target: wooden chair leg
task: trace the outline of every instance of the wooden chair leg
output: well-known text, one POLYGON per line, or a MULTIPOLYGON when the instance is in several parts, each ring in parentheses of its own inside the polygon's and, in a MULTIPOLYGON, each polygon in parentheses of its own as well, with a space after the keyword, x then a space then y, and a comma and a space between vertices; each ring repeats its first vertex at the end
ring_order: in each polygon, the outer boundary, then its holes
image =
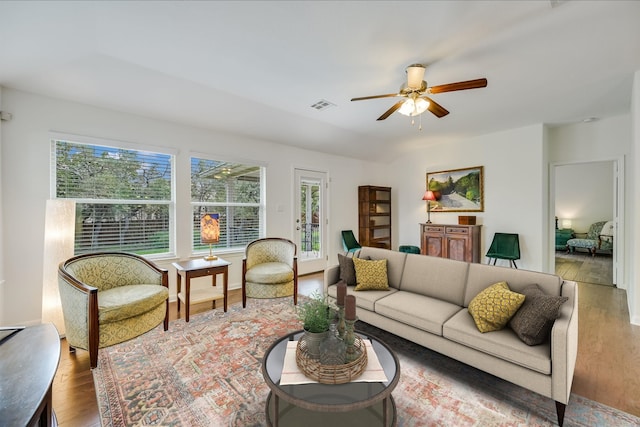
POLYGON ((566 408, 566 404, 561 403, 557 401, 556 402, 556 408, 558 423, 559 427, 563 426, 564 417, 566 408))
POLYGON ((243 308, 246 308, 246 302, 247 298, 246 293, 246 264, 246 257, 243 261, 242 270, 242 288, 241 286, 242 292, 242 304, 243 308))

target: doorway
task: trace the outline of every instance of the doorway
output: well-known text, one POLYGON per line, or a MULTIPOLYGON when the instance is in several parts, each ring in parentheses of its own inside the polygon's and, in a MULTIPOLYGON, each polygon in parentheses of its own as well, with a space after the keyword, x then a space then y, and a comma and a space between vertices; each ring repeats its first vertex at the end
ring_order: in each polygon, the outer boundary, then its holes
POLYGON ((326 172, 315 171, 295 168, 295 198, 294 202, 295 210, 295 227, 294 231, 295 241, 298 248, 298 269, 300 275, 324 270, 327 264, 326 211, 326 203, 327 197, 326 192, 327 184, 326 172))
POLYGON ((584 237, 591 224, 598 221, 612 221, 614 226, 613 249, 610 255, 599 250, 595 261, 588 252, 568 256, 564 250, 555 248, 555 230, 552 231, 552 250, 550 258, 553 267, 551 271, 567 274, 572 271, 578 275, 574 278, 562 276, 566 279, 596 283, 604 281, 614 285, 622 285, 623 272, 624 224, 623 218, 624 184, 623 161, 616 159, 600 161, 578 162, 552 165, 551 185, 553 206, 551 211, 557 219, 551 223, 553 229, 571 228, 579 237, 584 237), (594 280, 587 280, 592 275, 594 280))

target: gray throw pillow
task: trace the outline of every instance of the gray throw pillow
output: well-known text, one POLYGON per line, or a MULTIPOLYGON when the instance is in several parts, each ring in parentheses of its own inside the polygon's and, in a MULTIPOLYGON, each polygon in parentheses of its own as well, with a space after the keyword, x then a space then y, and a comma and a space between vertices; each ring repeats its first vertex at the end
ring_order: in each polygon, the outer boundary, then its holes
POLYGON ((355 268, 354 263, 352 258, 345 256, 341 254, 338 254, 338 258, 340 274, 340 279, 349 286, 356 286, 356 279, 355 268))
POLYGON ((517 312, 509 321, 509 325, 523 342, 531 346, 541 344, 547 340, 554 323, 557 318, 560 306, 569 299, 564 297, 549 295, 545 294, 537 284, 531 284, 518 293, 525 294, 525 301, 517 312))

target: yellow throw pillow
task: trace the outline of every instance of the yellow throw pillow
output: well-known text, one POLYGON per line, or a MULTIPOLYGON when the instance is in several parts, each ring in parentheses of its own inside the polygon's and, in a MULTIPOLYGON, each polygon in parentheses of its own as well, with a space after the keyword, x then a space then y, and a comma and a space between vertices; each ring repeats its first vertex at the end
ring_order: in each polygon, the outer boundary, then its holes
POLYGON ((358 258, 353 258, 356 275, 356 284, 355 291, 370 290, 388 290, 387 263, 387 259, 377 260, 366 260, 358 258))
POLYGON ((506 282, 499 282, 485 289, 473 298, 469 305, 468 310, 472 316, 478 329, 482 333, 499 330, 505 327, 511 318, 518 310, 525 300, 525 295, 514 292, 510 290, 506 282))

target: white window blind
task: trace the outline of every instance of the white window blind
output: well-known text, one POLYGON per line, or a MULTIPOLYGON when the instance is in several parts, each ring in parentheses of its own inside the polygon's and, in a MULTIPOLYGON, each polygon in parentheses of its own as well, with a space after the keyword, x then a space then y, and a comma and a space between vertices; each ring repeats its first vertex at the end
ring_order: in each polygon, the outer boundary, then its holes
POLYGON ((133 252, 140 254, 164 254, 172 252, 171 229, 173 210, 173 200, 172 187, 174 157, 169 154, 52 139, 52 149, 55 177, 55 197, 76 200, 75 254, 112 250, 133 252))
POLYGON ((220 226, 220 241, 212 246, 217 249, 242 249, 250 242, 260 237, 263 220, 262 198, 263 190, 263 167, 259 166, 192 157, 191 162, 191 201, 193 209, 193 251, 198 252, 208 249, 208 245, 202 244, 200 240, 200 219, 206 213, 218 213, 220 226))

